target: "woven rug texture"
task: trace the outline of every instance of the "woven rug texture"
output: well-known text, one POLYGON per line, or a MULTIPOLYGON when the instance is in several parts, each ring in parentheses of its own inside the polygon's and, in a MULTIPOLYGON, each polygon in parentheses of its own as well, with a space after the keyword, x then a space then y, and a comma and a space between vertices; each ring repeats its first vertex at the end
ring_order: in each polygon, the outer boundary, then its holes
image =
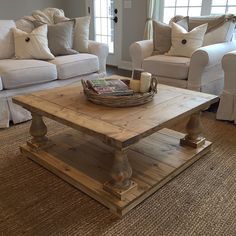
MULTIPOLYGON (((203 157, 131 211, 120 220, 99 203, 30 160, 20 155, 19 146, 25 143, 29 138, 28 130, 30 122, 13 126, 11 128, 0 131, 0 235, 43 235, 79 235, 83 236, 90 235, 115 235, 119 236, 140 235, 188 236, 197 235, 215 236, 220 235, 231 236, 236 235, 236 126, 230 123, 215 120, 215 114, 206 112, 202 116, 204 128, 204 134, 207 139, 214 142, 212 152, 203 157)), ((62 132, 68 128, 53 121, 46 120, 49 129, 48 136, 62 132)), ((174 129, 184 132, 185 122, 180 122, 174 129)))

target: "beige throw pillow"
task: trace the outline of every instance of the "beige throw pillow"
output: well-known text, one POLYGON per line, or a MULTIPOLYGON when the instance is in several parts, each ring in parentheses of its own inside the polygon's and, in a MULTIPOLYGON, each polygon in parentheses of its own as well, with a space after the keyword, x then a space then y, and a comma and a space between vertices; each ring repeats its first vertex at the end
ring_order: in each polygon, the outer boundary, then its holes
POLYGON ((73 43, 73 42, 74 20, 69 20, 52 25, 48 25, 48 46, 50 50, 54 56, 66 55, 77 54, 78 52, 72 49, 73 43))
MULTIPOLYGON (((164 23, 159 22, 154 20, 153 23, 153 38, 154 50, 154 54, 163 54, 169 51, 171 46, 171 26, 164 23)), ((181 21, 175 22, 179 25, 180 25, 188 31, 188 17, 186 17, 180 20, 181 21)))
POLYGON ((55 58, 48 47, 47 31, 48 29, 46 24, 35 29, 30 33, 25 32, 19 29, 13 29, 14 34, 15 46, 15 56, 20 59, 39 59, 46 60, 53 59, 55 58))
POLYGON ((73 49, 74 49, 79 52, 85 53, 88 52, 89 31, 90 20, 90 16, 84 16, 86 17, 81 17, 74 19, 76 20, 74 32, 74 36, 73 49))
POLYGON ((173 22, 172 25, 172 45, 170 50, 166 55, 176 56, 191 57, 191 56, 194 51, 202 46, 204 38, 208 25, 209 24, 204 24, 199 26, 195 28, 189 32, 187 32, 184 28, 173 22))

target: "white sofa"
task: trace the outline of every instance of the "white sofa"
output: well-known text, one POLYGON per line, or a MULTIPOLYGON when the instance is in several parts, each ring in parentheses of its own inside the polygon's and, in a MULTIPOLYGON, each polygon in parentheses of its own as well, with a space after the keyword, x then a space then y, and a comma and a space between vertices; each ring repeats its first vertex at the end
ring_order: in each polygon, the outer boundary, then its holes
MULTIPOLYGON (((236 50, 236 42, 231 41, 234 30, 235 24, 234 22, 227 21, 217 29, 213 30, 205 35, 204 46, 198 49, 192 54, 191 58, 162 55, 155 55, 153 40, 146 40, 135 42, 130 46, 130 53, 132 61, 132 69, 142 69, 151 73, 157 76, 160 82, 168 85, 190 89, 218 95, 222 93, 224 82, 224 76, 221 64, 222 57, 227 53, 233 50, 236 50)), ((194 18, 195 23, 198 19, 201 23, 207 22, 213 18, 214 20, 214 16, 194 18)))
MULTIPOLYGON (((88 53, 81 53, 72 55, 60 56, 56 57, 55 59, 50 61, 34 60, 18 60, 13 58, 9 58, 0 53, 0 80, 0 128, 5 128, 9 126, 9 122, 13 121, 14 124, 31 119, 29 112, 12 102, 12 97, 21 94, 57 87, 64 86, 81 80, 81 78, 86 79, 92 79, 106 76, 106 60, 108 53, 108 45, 99 43, 93 41, 89 41, 89 46, 88 53)), ((16 26, 14 20, 0 21, 0 49, 10 51, 14 54, 14 45, 12 31, 12 27, 16 26)))
POLYGON ((224 120, 234 121, 235 125, 236 123, 236 51, 231 51, 233 52, 228 53, 224 56, 222 61, 222 65, 224 72, 224 88, 223 92, 221 96, 220 102, 217 113, 217 119, 224 120))

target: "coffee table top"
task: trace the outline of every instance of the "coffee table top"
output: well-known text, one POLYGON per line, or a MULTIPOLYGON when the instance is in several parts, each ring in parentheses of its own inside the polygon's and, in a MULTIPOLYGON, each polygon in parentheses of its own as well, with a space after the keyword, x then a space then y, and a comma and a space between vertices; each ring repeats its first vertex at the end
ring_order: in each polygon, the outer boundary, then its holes
POLYGON ((157 93, 151 102, 141 106, 126 108, 112 108, 93 104, 87 100, 83 92, 82 84, 78 83, 66 87, 53 89, 19 96, 13 98, 14 102, 30 111, 52 119, 100 139, 104 142, 118 148, 124 148, 157 131, 167 126, 175 123, 179 120, 196 112, 207 108, 212 104, 218 101, 218 96, 193 91, 159 84, 157 93))

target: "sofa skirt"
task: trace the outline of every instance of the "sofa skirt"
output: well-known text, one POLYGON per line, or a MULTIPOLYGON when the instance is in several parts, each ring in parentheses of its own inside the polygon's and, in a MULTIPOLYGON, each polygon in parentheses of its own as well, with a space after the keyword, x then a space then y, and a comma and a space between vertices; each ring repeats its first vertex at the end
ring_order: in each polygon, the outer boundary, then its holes
POLYGON ((220 102, 217 113, 217 119, 222 120, 234 121, 235 125, 236 123, 236 91, 230 91, 232 92, 227 91, 223 91, 223 92, 221 96, 220 102))
POLYGON ((87 75, 65 80, 58 80, 42 84, 15 89, 10 90, 6 90, 0 91, 0 128, 5 128, 9 127, 10 121, 11 121, 15 124, 23 122, 31 119, 31 115, 30 112, 18 105, 12 102, 12 98, 15 96, 34 92, 63 86, 78 82, 82 79, 94 79, 101 78, 105 76, 105 73, 97 74, 99 73, 95 73, 87 75))

